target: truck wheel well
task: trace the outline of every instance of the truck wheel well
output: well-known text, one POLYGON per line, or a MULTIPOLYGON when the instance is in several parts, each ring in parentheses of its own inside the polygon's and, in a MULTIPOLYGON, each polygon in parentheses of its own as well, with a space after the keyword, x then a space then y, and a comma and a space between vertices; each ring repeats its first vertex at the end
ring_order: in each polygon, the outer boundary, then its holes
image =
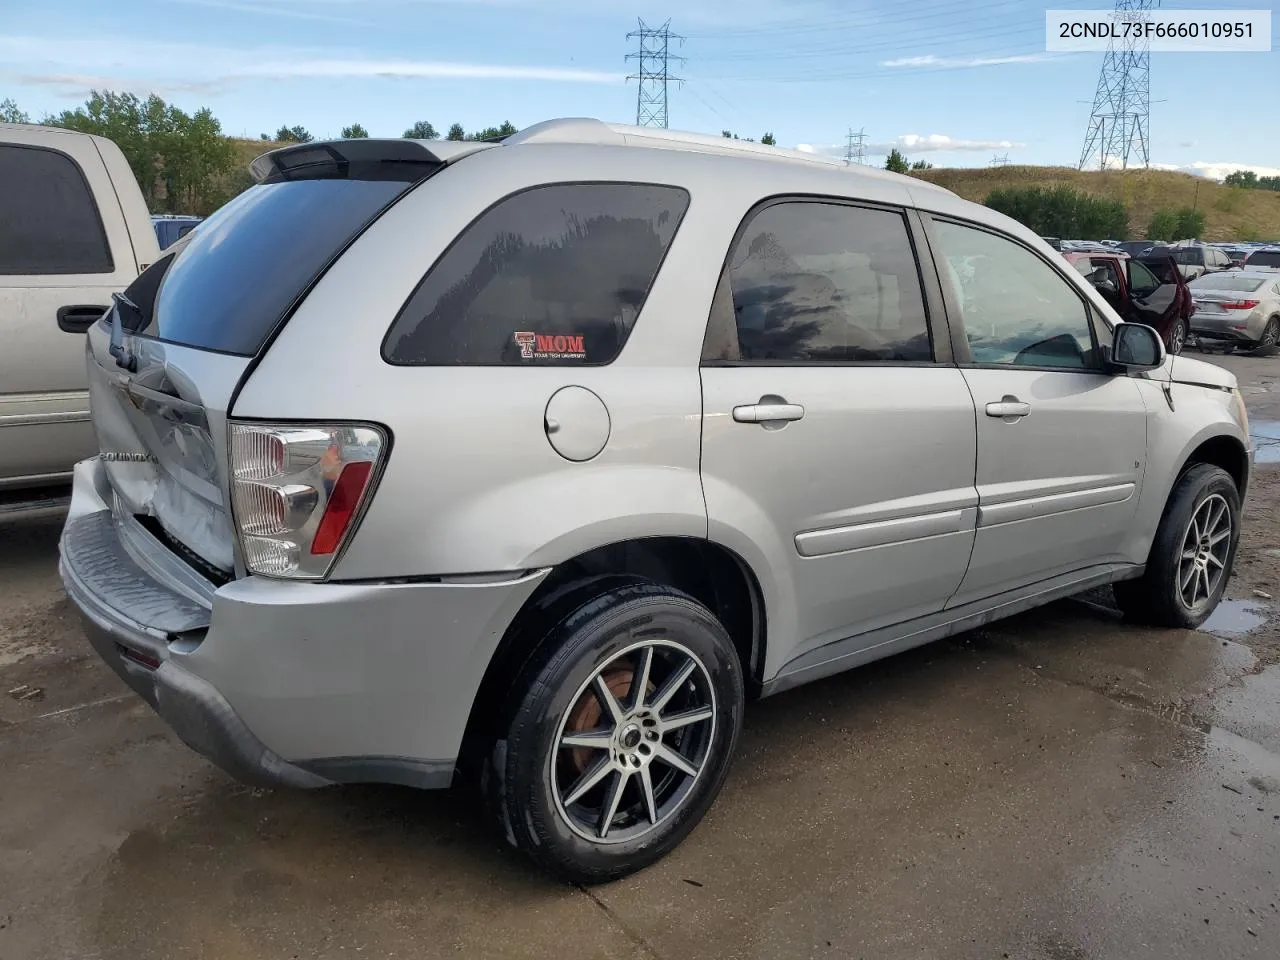
POLYGON ((750 695, 757 693, 764 656, 765 611, 759 584, 745 561, 719 544, 693 538, 659 537, 627 541, 596 548, 558 565, 525 603, 500 642, 490 662, 472 706, 463 743, 463 766, 468 766, 496 735, 500 737, 516 680, 533 653, 546 620, 556 615, 557 603, 573 605, 574 593, 597 588, 606 581, 624 582, 640 578, 682 590, 708 607, 720 619, 740 656, 750 695))
POLYGON ((1245 449, 1236 439, 1226 436, 1217 436, 1204 441, 1190 454, 1179 472, 1179 477, 1196 464, 1210 464, 1222 467, 1233 479, 1243 501, 1248 478, 1248 461, 1245 449))

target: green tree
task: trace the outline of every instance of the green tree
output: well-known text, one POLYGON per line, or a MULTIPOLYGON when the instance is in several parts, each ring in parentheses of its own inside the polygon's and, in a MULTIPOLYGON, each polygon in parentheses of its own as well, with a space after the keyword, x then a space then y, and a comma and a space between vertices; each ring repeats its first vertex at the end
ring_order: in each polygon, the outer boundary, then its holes
POLYGON ((1229 174, 1224 178, 1224 185, 1229 186, 1235 186, 1247 188, 1257 188, 1259 178, 1254 171, 1236 171, 1229 174))
POLYGON ((1177 224, 1176 231, 1177 235, 1175 239, 1198 239, 1204 235, 1206 223, 1206 218, 1203 212, 1190 208, 1181 208, 1176 212, 1177 224))
POLYGON ((931 169, 933 168, 933 164, 923 160, 914 161, 910 166, 910 170, 914 171, 931 169))
POLYGON ((462 141, 466 139, 465 131, 460 123, 453 123, 450 127, 445 139, 452 141, 462 141))
POLYGON ((314 138, 303 126, 299 125, 288 127, 282 125, 276 133, 274 138, 277 142, 286 143, 304 143, 311 142, 314 138))
POLYGON ((13 123, 31 123, 29 115, 20 110, 16 102, 10 98, 6 98, 0 101, 0 122, 13 123))
POLYGON ((1148 225, 1147 234, 1150 239, 1165 242, 1174 240, 1178 231, 1178 217, 1175 211, 1161 209, 1154 213, 1148 225))
POLYGON ((514 134, 518 132, 516 127, 508 121, 504 121, 500 126, 495 127, 491 126, 484 129, 467 135, 465 139, 475 141, 497 140, 514 134))
POLYGON ((234 166, 235 150, 210 110, 205 107, 190 115, 153 94, 144 101, 133 94, 94 91, 82 107, 47 118, 46 123, 105 137, 116 143, 129 163, 152 212, 209 213, 229 197, 228 178, 234 166))
POLYGON ((367 129, 357 122, 342 128, 341 137, 345 139, 368 138, 369 136, 367 129))
POLYGON ((421 120, 416 122, 404 132, 403 137, 407 138, 431 140, 438 139, 439 135, 433 125, 428 121, 421 120))
POLYGON ((760 143, 764 145, 769 145, 771 146, 776 145, 776 140, 772 132, 767 132, 760 138, 760 143))
POLYGON ((1128 212, 1123 203, 1090 196, 1064 186, 1051 189, 1037 188, 1014 188, 993 191, 985 200, 985 205, 1017 220, 1041 235, 1063 237, 1125 237, 1128 232, 1128 212))
POLYGON ((893 148, 887 158, 884 169, 897 173, 907 173, 910 168, 906 158, 899 150, 893 148))

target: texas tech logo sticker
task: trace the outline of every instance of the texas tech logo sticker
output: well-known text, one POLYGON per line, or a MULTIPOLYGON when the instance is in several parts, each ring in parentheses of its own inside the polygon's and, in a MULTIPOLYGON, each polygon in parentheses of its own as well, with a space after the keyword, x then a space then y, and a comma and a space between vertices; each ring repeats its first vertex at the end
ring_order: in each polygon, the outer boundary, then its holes
POLYGON ((519 348, 521 359, 530 360, 571 359, 585 359, 584 335, 546 335, 533 332, 518 331, 512 335, 519 348))

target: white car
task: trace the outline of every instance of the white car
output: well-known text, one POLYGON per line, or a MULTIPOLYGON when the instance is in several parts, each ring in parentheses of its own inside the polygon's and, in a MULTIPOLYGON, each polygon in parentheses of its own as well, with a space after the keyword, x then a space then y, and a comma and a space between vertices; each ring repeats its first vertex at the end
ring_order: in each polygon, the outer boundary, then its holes
POLYGON ((96 453, 97 445, 90 421, 84 334, 112 305, 112 294, 122 290, 160 256, 157 241, 141 191, 120 149, 109 140, 68 130, 24 124, 0 124, 0 343, 0 512, 28 512, 33 505, 57 505, 46 496, 49 487, 69 481, 74 463, 96 453))
POLYGON ((1280 269, 1254 269, 1247 266, 1243 269, 1201 276, 1189 284, 1195 308, 1190 321, 1191 330, 1199 339, 1223 341, 1246 347, 1273 347, 1280 341, 1280 269))

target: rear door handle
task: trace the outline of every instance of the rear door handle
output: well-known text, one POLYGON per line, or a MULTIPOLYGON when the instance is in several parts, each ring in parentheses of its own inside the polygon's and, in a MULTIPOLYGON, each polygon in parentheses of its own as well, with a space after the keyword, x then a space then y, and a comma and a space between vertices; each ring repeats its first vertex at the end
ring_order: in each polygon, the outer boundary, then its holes
POLYGON ((109 308, 101 305, 69 305, 58 308, 56 315, 58 325, 64 332, 79 333, 85 333, 109 308))
POLYGON ((1021 401, 1014 395, 1005 395, 1001 401, 987 403, 985 409, 986 415, 993 418, 999 418, 1008 422, 1012 422, 1029 415, 1031 411, 1031 405, 1021 401))
POLYGON ((741 423, 770 424, 797 421, 803 418, 805 411, 803 405, 787 403, 779 398, 762 398, 760 403, 735 406, 732 411, 734 421, 741 423))

